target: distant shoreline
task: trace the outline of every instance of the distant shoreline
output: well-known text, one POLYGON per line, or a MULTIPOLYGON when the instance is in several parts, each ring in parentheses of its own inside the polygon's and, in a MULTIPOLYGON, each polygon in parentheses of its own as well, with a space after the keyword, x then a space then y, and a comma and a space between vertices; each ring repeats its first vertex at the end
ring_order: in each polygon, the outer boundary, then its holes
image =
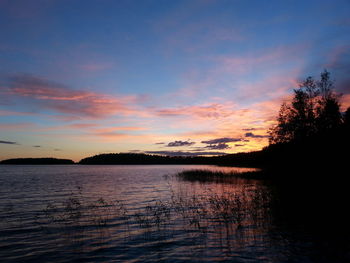
POLYGON ((142 154, 124 153, 102 154, 84 158, 77 162, 69 159, 47 158, 13 158, 0 161, 0 165, 215 165, 228 166, 251 167, 256 167, 258 163, 252 162, 252 155, 257 154, 253 152, 251 153, 246 153, 230 154, 226 155, 205 157, 203 156, 168 156, 156 155, 142 154))
POLYGON ((69 159, 48 158, 11 158, 13 159, 8 159, 0 161, 0 164, 4 165, 8 164, 6 165, 61 165, 72 164, 76 164, 75 162, 69 159))

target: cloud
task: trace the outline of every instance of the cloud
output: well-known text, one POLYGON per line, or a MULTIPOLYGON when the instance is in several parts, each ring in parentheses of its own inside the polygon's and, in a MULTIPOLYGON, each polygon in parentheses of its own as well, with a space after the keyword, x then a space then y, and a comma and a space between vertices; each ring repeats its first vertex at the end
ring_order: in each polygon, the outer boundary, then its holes
POLYGON ((294 53, 303 54, 307 53, 307 45, 299 44, 301 45, 294 45, 275 47, 272 49, 259 50, 255 52, 246 55, 236 56, 237 55, 231 56, 219 56, 216 58, 219 63, 217 70, 224 72, 228 72, 232 74, 245 74, 253 72, 257 70, 262 71, 266 69, 266 65, 269 65, 269 68, 275 67, 277 68, 284 64, 286 60, 291 63, 295 63, 299 64, 303 62, 303 59, 297 56, 293 56, 294 53))
POLYGON ((109 127, 97 128, 93 129, 93 132, 100 133, 107 133, 120 132, 124 132, 126 131, 131 132, 144 131, 148 129, 144 127, 126 126, 115 126, 113 127, 109 127))
MULTIPOLYGON (((344 111, 346 111, 349 106, 350 108, 350 94, 345 94, 341 97, 340 101, 341 99, 341 107, 342 111, 346 112, 344 111)), ((350 84, 349 85, 350 87, 350 84)))
POLYGON ((258 129, 256 128, 246 128, 241 130, 245 131, 253 131, 258 129))
POLYGON ((202 118, 211 119, 225 118, 233 114, 234 112, 232 109, 232 105, 228 105, 216 103, 207 103, 209 104, 197 105, 195 106, 181 107, 169 109, 160 109, 155 112, 157 115, 165 117, 188 116, 194 116, 202 118))
POLYGON ((217 144, 224 143, 235 142, 242 141, 242 139, 240 138, 235 138, 225 137, 223 138, 219 138, 206 141, 202 141, 201 143, 210 144, 217 144))
POLYGON ((229 149, 231 148, 228 144, 224 143, 220 143, 218 144, 211 144, 206 146, 205 148, 207 148, 213 150, 218 150, 229 149))
POLYGON ((68 127, 72 128, 77 129, 92 128, 97 127, 97 124, 95 123, 78 123, 74 124, 71 124, 66 127, 68 127))
POLYGON ((126 139, 126 138, 131 139, 137 137, 141 137, 144 135, 139 132, 144 131, 148 129, 143 127, 125 126, 117 126, 115 127, 106 127, 89 129, 89 135, 91 135, 101 137, 105 139, 110 139, 114 140, 123 138, 126 139))
POLYGON ((158 142, 153 144, 157 145, 162 145, 166 143, 164 142, 158 142))
POLYGON ((219 152, 208 152, 204 151, 198 152, 192 152, 174 151, 147 151, 144 153, 151 154, 161 155, 172 156, 206 156, 210 155, 211 156, 224 155, 227 153, 219 152))
POLYGON ((186 146, 190 146, 194 144, 195 144, 195 142, 183 141, 175 141, 173 142, 169 142, 167 145, 167 147, 179 147, 186 146))
POLYGON ((0 144, 5 144, 14 145, 18 145, 18 143, 17 142, 9 141, 4 141, 0 140, 0 144))
POLYGON ((24 116, 37 115, 36 113, 24 112, 10 111, 4 110, 0 110, 0 116, 24 116))
POLYGON ((269 138, 269 136, 267 135, 256 135, 250 132, 249 132, 245 134, 245 137, 254 138, 269 138))
POLYGON ((98 118, 102 118, 117 114, 122 115, 134 114, 137 111, 130 105, 132 104, 136 105, 139 100, 136 96, 113 96, 105 94, 88 91, 76 90, 57 83, 51 82, 35 76, 23 74, 21 75, 15 75, 9 79, 9 87, 3 95, 22 99, 26 102, 33 106, 43 107, 57 112, 80 117, 98 118))

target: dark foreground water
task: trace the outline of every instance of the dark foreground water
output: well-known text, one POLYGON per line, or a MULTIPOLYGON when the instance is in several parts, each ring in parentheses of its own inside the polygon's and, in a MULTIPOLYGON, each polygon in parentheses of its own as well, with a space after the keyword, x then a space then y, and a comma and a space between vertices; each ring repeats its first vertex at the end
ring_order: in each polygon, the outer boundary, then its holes
POLYGON ((326 215, 331 211, 326 208, 320 212, 318 201, 306 201, 306 207, 299 208, 300 199, 305 203, 300 191, 287 186, 288 194, 279 186, 260 180, 233 179, 224 183, 208 182, 184 181, 175 176, 178 172, 190 169, 239 170, 243 168, 222 168, 211 166, 183 166, 179 165, 157 166, 22 166, 4 166, 0 167, 0 262, 203 262, 350 262, 349 237, 345 228, 347 223, 337 219, 338 214, 326 215), (338 222, 337 226, 332 229, 334 222, 338 222), (290 196, 295 195, 295 201, 290 196), (317 213, 315 217, 309 215, 317 213))

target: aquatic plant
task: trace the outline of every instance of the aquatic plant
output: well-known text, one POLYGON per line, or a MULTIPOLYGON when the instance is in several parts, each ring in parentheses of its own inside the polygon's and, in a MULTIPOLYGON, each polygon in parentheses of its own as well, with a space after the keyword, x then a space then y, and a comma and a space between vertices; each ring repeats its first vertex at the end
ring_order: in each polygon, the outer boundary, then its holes
POLYGON ((135 233, 144 233, 146 239, 179 234, 191 235, 195 237, 202 235, 203 239, 208 233, 222 233, 219 235, 232 235, 257 221, 266 219, 269 198, 264 191, 252 187, 233 192, 214 193, 209 192, 204 195, 189 194, 171 190, 171 197, 167 200, 155 200, 136 210, 132 207, 125 206, 121 200, 108 200, 104 198, 89 200, 85 199, 80 189, 62 202, 57 204, 48 203, 39 217, 40 224, 48 231, 60 231, 67 234, 70 239, 75 240, 81 236, 82 231, 90 231, 94 229, 103 233, 104 238, 111 238, 115 235, 123 234, 125 238, 132 239, 135 233))
POLYGON ((235 171, 229 172, 204 170, 196 169, 194 170, 188 170, 181 172, 176 175, 179 179, 189 181, 208 182, 225 183, 234 182, 236 178, 258 179, 265 176, 265 171, 258 169, 254 169, 246 171, 240 172, 242 171, 235 171))

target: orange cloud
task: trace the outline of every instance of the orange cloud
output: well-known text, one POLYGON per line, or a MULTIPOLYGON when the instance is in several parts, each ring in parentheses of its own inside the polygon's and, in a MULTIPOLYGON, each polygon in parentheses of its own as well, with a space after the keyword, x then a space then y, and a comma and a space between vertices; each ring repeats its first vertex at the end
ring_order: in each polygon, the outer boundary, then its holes
POLYGON ((341 97, 340 102, 341 100, 341 110, 344 111, 349 107, 350 107, 350 94, 345 94, 341 97))

